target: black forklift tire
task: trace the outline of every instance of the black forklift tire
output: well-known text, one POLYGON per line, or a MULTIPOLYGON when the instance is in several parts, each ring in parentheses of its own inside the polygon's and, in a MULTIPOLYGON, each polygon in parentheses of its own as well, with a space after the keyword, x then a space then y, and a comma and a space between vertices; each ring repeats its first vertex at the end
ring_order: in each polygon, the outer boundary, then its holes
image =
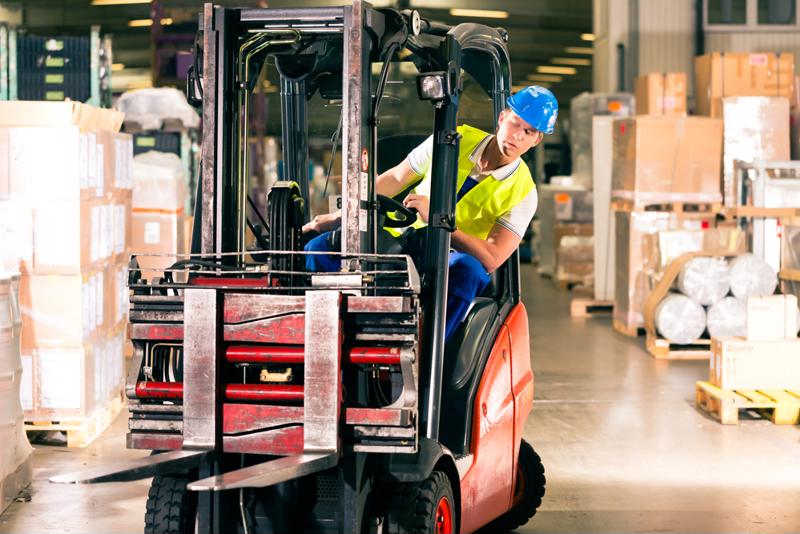
POLYGON ((456 506, 450 481, 446 474, 440 471, 435 471, 425 480, 418 483, 397 484, 392 494, 386 519, 386 534, 427 534, 439 532, 449 532, 455 534, 458 528, 456 506), (450 517, 445 519, 441 517, 442 508, 449 509, 450 517))
POLYGON ((540 457, 528 442, 521 440, 519 458, 517 468, 517 483, 515 489, 512 508, 507 512, 481 529, 480 532, 487 533, 495 533, 511 531, 527 523, 536 513, 544 497, 546 481, 544 467, 540 457))
POLYGON ((197 509, 196 495, 185 487, 190 481, 187 476, 175 475, 158 475, 153 478, 146 502, 146 508, 144 534, 186 534, 195 532, 197 509))

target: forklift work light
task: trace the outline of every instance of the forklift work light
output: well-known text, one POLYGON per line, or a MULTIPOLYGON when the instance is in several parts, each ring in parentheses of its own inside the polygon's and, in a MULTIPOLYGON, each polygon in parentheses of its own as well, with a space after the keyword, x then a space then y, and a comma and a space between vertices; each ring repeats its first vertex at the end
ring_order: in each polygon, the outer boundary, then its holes
POLYGON ((432 101, 442 100, 450 93, 449 82, 449 78, 446 71, 439 71, 422 74, 417 77, 417 82, 419 97, 423 100, 434 100, 432 101))

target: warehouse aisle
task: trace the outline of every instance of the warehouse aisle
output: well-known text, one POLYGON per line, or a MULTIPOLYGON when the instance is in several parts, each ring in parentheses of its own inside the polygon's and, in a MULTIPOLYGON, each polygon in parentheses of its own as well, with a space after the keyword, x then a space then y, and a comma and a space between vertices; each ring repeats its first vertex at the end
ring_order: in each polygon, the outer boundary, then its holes
MULTIPOLYGON (((548 491, 539 514, 519 532, 800 532, 800 427, 779 427, 755 418, 726 428, 699 413, 693 406, 693 382, 706 376, 706 362, 657 362, 643 351, 643 340, 627 340, 610 329, 610 318, 573 320, 569 319, 569 294, 538 278, 532 266, 522 266, 523 289, 532 328, 534 370, 536 374, 535 408, 526 426, 526 436, 541 454, 547 470, 548 491)), ((61 486, 46 483, 53 474, 142 455, 141 451, 124 450, 125 414, 118 417, 111 429, 87 449, 79 451, 58 447, 38 447, 33 457, 35 481, 30 502, 13 504, 0 518, 0 533, 36 532, 40 533, 141 532, 148 481, 97 486, 61 486)))
POLYGON ((708 363, 655 361, 644 350, 644 339, 630 340, 612 331, 610 316, 600 319, 569 319, 569 294, 540 279, 531 265, 522 266, 523 297, 528 308, 532 334, 532 357, 536 378, 534 410, 526 425, 525 437, 532 442, 544 461, 548 483, 546 496, 538 515, 518 532, 800 532, 800 426, 776 426, 768 421, 754 418, 740 422, 739 426, 723 426, 694 409, 694 381, 707 378, 708 363))

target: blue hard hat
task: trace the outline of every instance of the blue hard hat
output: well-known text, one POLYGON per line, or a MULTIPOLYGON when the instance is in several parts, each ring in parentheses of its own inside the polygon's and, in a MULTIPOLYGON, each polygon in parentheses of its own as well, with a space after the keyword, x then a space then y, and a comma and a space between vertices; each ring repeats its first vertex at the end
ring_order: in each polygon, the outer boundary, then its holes
POLYGON ((552 134, 553 132, 558 112, 558 101, 551 91, 541 86, 533 85, 526 88, 518 92, 507 99, 507 106, 534 128, 546 134, 552 134))

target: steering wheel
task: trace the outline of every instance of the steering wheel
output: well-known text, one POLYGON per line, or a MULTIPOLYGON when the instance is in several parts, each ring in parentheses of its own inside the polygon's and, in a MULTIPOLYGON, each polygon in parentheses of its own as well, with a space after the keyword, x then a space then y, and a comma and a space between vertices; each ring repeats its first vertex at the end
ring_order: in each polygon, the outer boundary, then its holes
POLYGON ((381 226, 395 228, 402 228, 410 226, 414 223, 417 217, 417 210, 412 208, 408 208, 398 201, 393 198, 378 194, 377 196, 378 208, 378 214, 383 216, 385 220, 381 226), (387 216, 389 212, 394 212, 392 217, 387 216), (398 214, 400 218, 397 218, 398 214))

